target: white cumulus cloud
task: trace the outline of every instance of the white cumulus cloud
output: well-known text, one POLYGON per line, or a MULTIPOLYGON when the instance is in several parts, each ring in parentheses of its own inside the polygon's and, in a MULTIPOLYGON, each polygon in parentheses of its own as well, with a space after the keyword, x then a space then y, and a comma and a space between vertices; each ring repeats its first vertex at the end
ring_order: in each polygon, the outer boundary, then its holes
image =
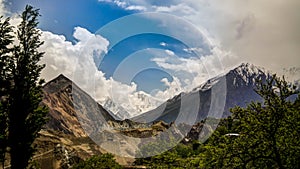
POLYGON ((144 6, 140 5, 131 5, 131 3, 125 1, 119 0, 98 0, 98 2, 101 2, 112 3, 126 10, 134 10, 141 11, 145 11, 148 9, 144 6))
MULTIPOLYGON (((46 52, 41 62, 46 63, 46 67, 42 72, 42 77, 49 81, 59 74, 63 74, 71 79, 80 87, 94 98, 101 103, 104 103, 107 98, 112 99, 117 105, 121 106, 132 115, 136 115, 142 112, 148 111, 155 108, 166 100, 181 92, 181 85, 179 81, 176 77, 173 77, 174 80, 170 82, 165 79, 163 81, 167 88, 163 91, 158 91, 154 94, 151 95, 142 91, 137 91, 137 84, 133 83, 128 85, 115 80, 112 78, 107 79, 102 72, 97 69, 97 63, 95 63, 95 56, 101 56, 106 53, 109 43, 106 39, 99 35, 96 35, 81 27, 76 27, 73 35, 78 41, 74 44, 66 40, 66 38, 62 35, 57 35, 47 31, 43 31, 41 38, 45 43, 39 50, 46 52)), ((172 54, 172 51, 167 52, 172 54)))

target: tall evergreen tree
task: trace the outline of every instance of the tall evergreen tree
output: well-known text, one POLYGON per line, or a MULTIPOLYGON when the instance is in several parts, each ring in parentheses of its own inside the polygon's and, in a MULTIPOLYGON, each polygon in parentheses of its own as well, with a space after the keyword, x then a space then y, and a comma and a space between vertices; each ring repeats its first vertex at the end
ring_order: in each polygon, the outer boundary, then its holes
POLYGON ((32 144, 41 128, 45 124, 47 111, 46 107, 40 105, 42 98, 42 84, 45 82, 39 78, 41 70, 46 66, 44 65, 40 65, 39 62, 44 53, 38 51, 38 48, 44 43, 39 40, 41 32, 36 28, 38 24, 37 19, 39 15, 39 10, 27 5, 21 16, 22 20, 18 28, 17 35, 18 45, 14 47, 12 56, 13 64, 10 65, 12 70, 12 83, 13 83, 9 99, 10 104, 9 107, 9 134, 8 138, 11 158, 11 169, 17 169, 26 168, 27 165, 34 152, 34 148, 32 144))
POLYGON ((5 155, 7 146, 8 124, 8 117, 7 108, 8 104, 7 100, 8 96, 8 90, 10 86, 9 61, 10 58, 9 55, 12 49, 8 47, 11 45, 13 36, 12 35, 12 28, 9 23, 9 18, 3 20, 3 17, 0 17, 0 162, 4 167, 5 155))

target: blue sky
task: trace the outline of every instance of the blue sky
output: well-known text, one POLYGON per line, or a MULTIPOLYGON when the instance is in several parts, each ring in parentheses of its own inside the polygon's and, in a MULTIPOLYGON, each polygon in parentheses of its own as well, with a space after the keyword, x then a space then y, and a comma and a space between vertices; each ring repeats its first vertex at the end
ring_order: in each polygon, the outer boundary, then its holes
MULTIPOLYGON (((42 48, 46 53, 42 61, 48 65, 41 74, 46 80, 50 80, 61 72, 71 78, 73 77, 76 60, 85 59, 85 63, 89 63, 88 72, 80 72, 80 80, 89 83, 94 81, 91 72, 96 73, 99 80, 99 91, 107 91, 107 86, 113 82, 110 77, 126 85, 120 87, 120 92, 126 90, 128 95, 133 95, 136 90, 142 90, 148 93, 155 91, 161 91, 160 97, 167 99, 175 95, 177 91, 188 91, 200 85, 206 79, 238 65, 242 62, 249 62, 278 73, 284 68, 299 67, 300 39, 299 33, 300 25, 299 11, 300 1, 296 0, 277 1, 257 0, 246 1, 236 0, 221 1, 215 0, 79 0, 0 0, 0 15, 6 10, 12 13, 21 13, 27 3, 39 9, 41 14, 39 27, 43 32, 42 38, 46 42, 42 48), (149 14, 141 15, 131 15, 140 14, 144 12, 151 12, 162 15, 149 14), (89 38, 93 40, 94 44, 87 42, 89 38), (96 72, 90 70, 94 65, 96 72), (90 58, 92 58, 93 65, 90 64, 90 58), (130 84, 134 81, 138 86, 130 84), (87 53, 95 50, 94 54, 87 53)), ((100 97, 105 98, 108 94, 104 92, 100 97)), ((91 91, 98 87, 90 86, 91 91)))
MULTIPOLYGON (((193 55, 183 49, 189 48, 184 43, 176 39, 165 35, 145 32, 145 33, 132 36, 125 39, 113 46, 103 58, 104 58, 98 66, 98 69, 105 73, 105 76, 108 80, 111 76, 116 80, 129 85, 132 81, 137 84, 137 89, 150 93, 157 90, 164 90, 168 87, 161 80, 166 77, 169 81, 173 81, 172 72, 164 70, 151 61, 155 56, 150 52, 138 53, 138 51, 153 48, 172 51, 177 56, 185 58, 191 57, 193 55), (114 75, 116 69, 127 56, 132 54, 139 55, 136 61, 122 71, 122 76, 114 75), (150 69, 138 72, 132 77, 127 76, 135 65, 140 64, 147 59, 147 65, 150 69)), ((18 0, 12 0, 8 5, 10 11, 19 13, 23 10, 25 5, 28 4, 40 9, 40 13, 41 15, 39 27, 44 31, 49 31, 55 34, 64 35, 67 41, 71 41, 73 44, 77 41, 73 36, 75 26, 76 27, 82 27, 93 33, 95 33, 104 26, 109 23, 125 16, 140 12, 139 10, 127 10, 120 6, 114 3, 104 2, 100 2, 96 0, 66 0, 62 1, 56 0, 46 1, 28 0, 30 1, 18 0)), ((126 23, 125 28, 119 28, 118 25, 116 31, 124 31, 124 29, 133 30, 135 29, 135 23, 140 21, 137 19, 133 19, 126 23)), ((159 29, 155 32, 160 32, 159 28, 156 27, 157 23, 150 19, 145 21, 145 31, 149 28, 153 29, 159 29), (155 26, 151 27, 151 21, 155 26)), ((108 29, 108 33, 104 32, 104 37, 111 41, 110 37, 106 37, 105 35, 110 36, 113 38, 114 34, 113 30, 108 29)), ((164 5, 165 3, 154 3, 154 5, 164 5)), ((101 31, 99 35, 103 35, 101 31)))
POLYGON ((96 32, 99 28, 115 19, 134 13, 136 11, 129 11, 122 8, 112 3, 107 3, 99 2, 96 0, 33 0, 10 0, 9 6, 12 12, 16 12, 20 13, 24 8, 27 3, 35 7, 40 9, 40 13, 41 15, 39 27, 46 31, 50 31, 56 34, 60 34, 65 35, 68 40, 74 41, 73 35, 74 27, 79 26, 87 28, 90 32, 96 32))
MULTIPOLYGON (((22 0, 11 0, 9 6, 11 11, 20 13, 24 8, 25 4, 29 4, 40 9, 41 18, 39 26, 42 30, 65 36, 67 40, 75 43, 76 39, 73 37, 74 27, 80 26, 85 28, 91 32, 94 33, 103 26, 108 23, 124 16, 139 12, 134 10, 125 10, 124 8, 120 7, 113 3, 99 2, 96 0, 54 0, 48 1, 30 0, 26 1, 22 0)), ((130 54, 142 49, 151 48, 157 48, 175 50, 174 46, 180 42, 162 35, 147 35, 143 35, 131 37, 119 43, 112 49, 108 53, 104 58, 103 62, 99 65, 99 69, 105 73, 107 79, 112 76, 119 63, 130 54), (171 44, 167 47, 160 46, 160 42, 167 42, 171 44)), ((138 90, 142 90, 148 92, 150 92, 155 89, 163 90, 167 87, 160 81, 163 77, 172 80, 171 76, 161 70, 149 69, 141 72, 130 81, 132 81, 138 84, 138 90)), ((117 78, 116 80, 129 84, 131 83, 125 80, 127 79, 117 78)))

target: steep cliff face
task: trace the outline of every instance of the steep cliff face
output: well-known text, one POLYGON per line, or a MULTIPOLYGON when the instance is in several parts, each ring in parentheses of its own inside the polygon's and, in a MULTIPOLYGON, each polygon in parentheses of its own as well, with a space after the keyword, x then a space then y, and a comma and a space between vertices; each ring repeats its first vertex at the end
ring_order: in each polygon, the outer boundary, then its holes
POLYGON ((57 131, 61 131, 66 134, 71 134, 77 137, 84 137, 97 128, 96 124, 92 121, 96 120, 98 124, 108 120, 114 120, 114 118, 100 105, 95 101, 86 93, 77 86, 70 80, 63 75, 59 75, 59 76, 46 84, 43 89, 44 93, 43 103, 49 107, 49 122, 45 126, 46 129, 52 129, 57 131))

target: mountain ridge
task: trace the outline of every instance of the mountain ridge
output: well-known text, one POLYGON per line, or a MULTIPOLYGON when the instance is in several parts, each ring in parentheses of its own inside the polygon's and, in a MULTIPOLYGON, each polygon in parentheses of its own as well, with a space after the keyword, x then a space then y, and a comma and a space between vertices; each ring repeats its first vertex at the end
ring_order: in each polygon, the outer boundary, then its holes
MULTIPOLYGON (((211 100, 213 94, 216 94, 216 92, 211 93, 213 88, 222 88, 220 85, 226 86, 226 98, 223 115, 220 117, 226 117, 230 115, 229 109, 235 106, 239 106, 243 107, 252 101, 260 101, 261 99, 258 94, 256 94, 254 90, 256 86, 256 80, 260 80, 264 81, 269 76, 269 72, 260 69, 252 64, 246 63, 242 63, 242 64, 222 75, 217 76, 210 79, 204 83, 195 88, 190 92, 180 94, 168 100, 157 108, 155 109, 132 118, 130 119, 134 121, 144 122, 157 121, 162 120, 169 123, 175 121, 180 113, 182 97, 188 98, 196 93, 199 93, 200 100, 203 102, 198 103, 199 105, 196 122, 200 121, 204 119, 208 116, 211 111, 211 105, 213 104, 211 100)), ((188 115, 186 112, 184 115, 188 115)))
MULTIPOLYGON (((101 120, 105 120, 108 119, 112 121, 128 119, 142 123, 145 122, 159 121, 161 120, 169 123, 174 121, 178 115, 182 98, 186 98, 187 99, 192 96, 195 98, 199 92, 201 103, 200 101, 196 122, 204 119, 210 111, 212 102, 211 100, 212 90, 215 86, 220 86, 221 82, 220 81, 226 82, 226 93, 226 100, 222 117, 226 117, 230 114, 229 109, 235 106, 239 106, 243 107, 252 101, 260 101, 261 99, 254 91, 257 79, 264 80, 271 74, 262 68, 261 68, 249 63, 243 63, 225 73, 214 77, 203 83, 189 92, 183 92, 169 99, 156 108, 142 114, 129 118, 128 117, 130 114, 124 110, 119 112, 119 109, 112 100, 110 102, 106 102, 103 106, 96 102, 86 92, 82 90, 73 82, 68 78, 62 74, 58 76, 44 85, 45 96, 55 93, 62 93, 70 106, 76 101, 81 102, 80 95, 75 101, 73 93, 79 93, 98 106, 101 112, 107 117, 101 120), (116 112, 105 109, 110 106, 114 106, 112 110, 116 110, 116 112)), ((78 117, 78 114, 69 107, 67 105, 66 109, 71 111, 71 116, 75 121, 75 116, 78 117)), ((56 114, 52 112, 52 116, 63 123, 66 121, 58 118, 56 114)), ((89 121, 85 115, 82 121, 89 121)), ((46 101, 47 105, 53 106, 46 101)), ((47 97, 44 98, 47 100, 47 97)))

